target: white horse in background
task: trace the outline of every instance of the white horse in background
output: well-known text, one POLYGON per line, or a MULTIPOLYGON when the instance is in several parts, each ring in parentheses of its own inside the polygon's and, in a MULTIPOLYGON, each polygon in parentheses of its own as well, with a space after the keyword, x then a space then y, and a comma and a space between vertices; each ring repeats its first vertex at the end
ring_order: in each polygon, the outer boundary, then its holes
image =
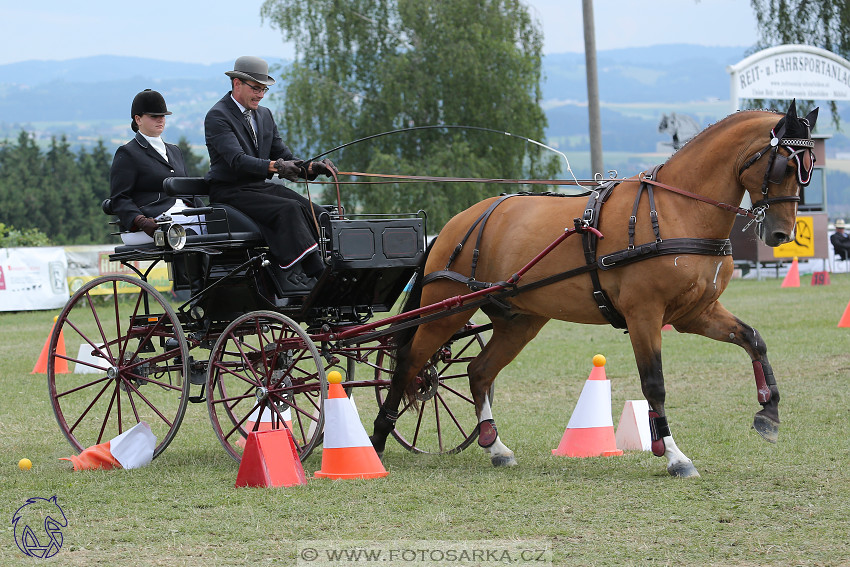
POLYGON ((674 150, 678 150, 689 140, 703 129, 694 119, 687 115, 671 113, 669 114, 663 114, 658 126, 658 133, 669 133, 672 137, 672 141, 670 144, 674 150))

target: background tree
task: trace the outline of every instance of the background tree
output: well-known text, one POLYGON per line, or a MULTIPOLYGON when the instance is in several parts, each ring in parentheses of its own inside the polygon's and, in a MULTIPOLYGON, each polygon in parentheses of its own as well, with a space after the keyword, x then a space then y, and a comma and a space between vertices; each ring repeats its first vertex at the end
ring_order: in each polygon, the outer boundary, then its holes
MULTIPOLYGON (((413 126, 437 124, 458 124, 494 128, 542 141, 547 120, 540 106, 542 32, 520 0, 265 0, 261 12, 296 48, 296 61, 282 73, 285 85, 279 121, 284 139, 301 157, 310 157, 353 139, 384 131, 413 126)), ((349 147, 329 156, 345 169, 392 173, 501 178, 551 178, 561 169, 556 157, 532 144, 526 145, 513 138, 478 131, 441 129, 416 131, 376 139, 349 147)), ((427 209, 432 228, 439 228, 454 214, 483 198, 500 193, 504 187, 466 184, 388 184, 345 187, 344 204, 370 213, 427 209)))
MULTIPOLYGON (((751 5, 755 15, 760 39, 753 52, 770 47, 786 44, 802 44, 820 47, 850 60, 850 5, 847 1, 821 0, 751 0, 751 5)), ((755 100, 750 103, 755 108, 764 107, 783 108, 787 106, 787 101, 772 101, 755 100)), ((834 127, 840 128, 840 117, 836 101, 828 101, 834 127)), ((798 113, 803 115, 814 107, 814 100, 801 101, 797 100, 798 113)))
POLYGON ((185 136, 181 136, 176 145, 181 149, 188 177, 203 177, 208 169, 208 157, 195 153, 189 141, 185 136))
POLYGON ((107 217, 102 213, 99 205, 109 194, 108 177, 111 158, 101 141, 89 152, 81 148, 77 154, 73 152, 65 136, 51 139, 45 152, 38 146, 32 134, 22 131, 15 143, 3 142, 0 146, 0 221, 7 229, 6 242, 22 242, 21 246, 46 241, 42 236, 58 244, 84 244, 108 242, 110 229, 107 217))

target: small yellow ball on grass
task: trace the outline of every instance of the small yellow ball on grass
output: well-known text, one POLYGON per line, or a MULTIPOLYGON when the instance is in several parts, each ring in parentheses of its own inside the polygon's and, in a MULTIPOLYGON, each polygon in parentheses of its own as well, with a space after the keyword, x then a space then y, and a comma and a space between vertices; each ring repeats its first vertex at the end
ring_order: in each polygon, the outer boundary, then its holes
POLYGON ((24 458, 18 461, 18 467, 22 470, 29 470, 32 468, 32 464, 31 460, 27 458, 24 458))
POLYGON ((327 373, 327 378, 328 382, 334 384, 338 384, 342 382, 342 376, 340 372, 335 370, 327 373))
POLYGON ((601 367, 605 365, 606 363, 606 357, 601 354, 597 354, 593 357, 592 362, 595 367, 601 367))

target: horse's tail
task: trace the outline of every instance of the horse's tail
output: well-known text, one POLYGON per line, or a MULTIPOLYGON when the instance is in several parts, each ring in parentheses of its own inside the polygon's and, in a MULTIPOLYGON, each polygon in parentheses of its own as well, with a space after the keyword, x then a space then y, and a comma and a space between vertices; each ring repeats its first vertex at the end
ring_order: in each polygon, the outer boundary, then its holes
MULTIPOLYGON (((436 239, 435 237, 428 245, 422 259, 415 272, 411 280, 411 285, 402 305, 401 312, 403 313, 420 307, 423 286, 422 285, 426 263, 436 239)), ((391 336, 393 344, 397 345, 399 349, 409 344, 415 334, 417 327, 412 326, 407 328, 398 330, 391 336)))
MULTIPOLYGON (((427 247, 422 259, 414 274, 410 288, 404 300, 401 313, 420 308, 423 287, 422 283, 424 276, 426 263, 436 239, 435 237, 427 247)), ((393 359, 391 365, 392 374, 404 370, 412 340, 419 327, 414 325, 406 328, 400 329, 391 335, 391 341, 396 347, 396 355, 393 359)), ((404 394, 409 402, 416 406, 416 401, 414 397, 415 381, 411 381, 404 394)))

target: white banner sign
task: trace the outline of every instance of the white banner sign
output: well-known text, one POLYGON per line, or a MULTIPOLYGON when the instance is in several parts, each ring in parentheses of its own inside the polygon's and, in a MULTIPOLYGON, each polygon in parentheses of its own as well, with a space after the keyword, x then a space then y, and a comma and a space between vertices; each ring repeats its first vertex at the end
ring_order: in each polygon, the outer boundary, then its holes
POLYGON ((794 99, 841 101, 850 100, 850 62, 843 58, 827 50, 805 45, 782 45, 757 52, 738 63, 727 68, 731 76, 731 87, 732 103, 737 106, 738 99, 794 99))
POLYGON ((39 248, 0 248, 0 311, 19 311, 61 308, 66 302, 69 295, 66 276, 67 266, 64 247, 41 247, 39 248))

